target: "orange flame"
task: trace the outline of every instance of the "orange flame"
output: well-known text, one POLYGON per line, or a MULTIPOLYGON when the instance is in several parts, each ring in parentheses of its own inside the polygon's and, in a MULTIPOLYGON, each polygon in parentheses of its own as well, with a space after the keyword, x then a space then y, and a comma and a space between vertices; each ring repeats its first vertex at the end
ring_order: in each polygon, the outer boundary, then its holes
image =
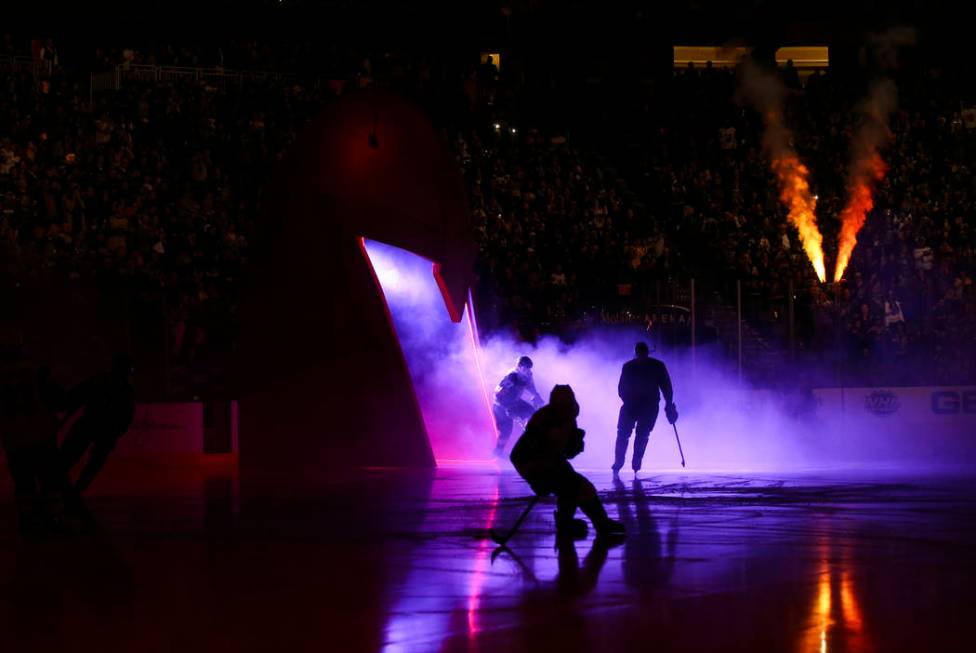
POLYGON ((788 219, 798 230, 801 243, 820 281, 824 282, 826 277, 822 244, 822 236, 817 225, 815 212, 816 200, 810 192, 807 167, 801 163, 795 152, 789 150, 773 155, 772 168, 778 179, 780 186, 780 200, 789 208, 788 219))
POLYGON ((882 179, 886 171, 886 167, 879 154, 875 150, 856 164, 852 179, 848 203, 840 214, 841 228, 839 237, 838 252, 834 276, 834 282, 840 281, 849 263, 853 250, 857 243, 857 235, 865 223, 867 214, 873 207, 872 187, 873 183, 882 179))

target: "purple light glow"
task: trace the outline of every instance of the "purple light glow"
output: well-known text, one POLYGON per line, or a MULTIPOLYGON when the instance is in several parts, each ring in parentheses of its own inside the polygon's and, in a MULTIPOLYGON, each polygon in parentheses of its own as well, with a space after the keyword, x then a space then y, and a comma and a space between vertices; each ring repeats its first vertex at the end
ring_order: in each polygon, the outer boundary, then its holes
MULTIPOLYGON (((469 639, 474 639, 479 630, 478 619, 480 604, 480 599, 486 576, 491 571, 490 554, 491 544, 486 538, 479 545, 476 557, 476 567, 471 579, 470 587, 468 592, 467 619, 469 639)), ((499 487, 496 487, 485 529, 487 532, 494 526, 500 495, 499 487)))
MULTIPOLYGON (((739 471, 747 469, 762 470, 809 467, 812 463, 809 443, 817 441, 811 435, 812 423, 789 416, 769 394, 740 387, 734 375, 709 362, 707 353, 699 349, 694 375, 691 371, 690 352, 661 351, 651 354, 665 361, 671 374, 680 415, 678 425, 689 470, 739 471)), ((501 335, 489 338, 483 342, 482 359, 487 383, 493 385, 512 367, 518 354, 526 354, 533 358, 536 387, 545 399, 554 384, 567 383, 573 387, 581 408, 578 424, 587 431, 586 449, 572 461, 578 469, 607 470, 612 461, 618 414, 621 402, 616 393, 621 366, 632 357, 634 342, 649 339, 640 329, 616 329, 603 331, 596 330, 569 346, 553 338, 543 338, 534 347, 501 335)), ((681 470, 680 459, 673 431, 663 415, 663 403, 644 458, 644 469, 651 474, 656 470, 681 470)), ((629 452, 626 468, 630 467, 629 452)))
MULTIPOLYGON (((781 471, 847 467, 915 468, 960 464, 974 460, 976 442, 969 436, 976 427, 976 413, 964 414, 963 407, 972 387, 817 390, 812 392, 759 389, 740 382, 722 351, 699 347, 693 364, 689 349, 663 350, 651 354, 665 362, 671 374, 680 415, 678 425, 689 472, 781 471), (946 396, 944 415, 933 413, 929 396, 940 391, 946 396)), ((482 341, 481 359, 487 385, 492 388, 513 365, 517 356, 524 353, 533 359, 535 384, 545 398, 554 384, 569 383, 574 389, 581 408, 578 424, 587 431, 585 451, 572 461, 576 469, 606 471, 612 461, 620 401, 616 394, 621 365, 632 357, 634 342, 653 340, 642 329, 620 328, 595 328, 570 345, 548 336, 532 346, 505 335, 495 335, 482 341)), ((663 403, 643 461, 644 473, 682 470, 673 431, 663 415, 663 403)), ((631 468, 629 452, 625 470, 631 468)))
POLYGON ((494 426, 479 370, 476 327, 470 321, 470 302, 458 325, 452 321, 430 261, 404 250, 376 241, 364 240, 364 247, 384 296, 409 369, 435 458, 440 463, 456 461, 487 461, 495 438, 494 426))
MULTIPOLYGON (((680 415, 678 425, 689 472, 783 471, 843 466, 919 468, 972 461, 976 444, 969 435, 976 426, 976 415, 964 411, 973 388, 823 389, 804 394, 753 388, 741 383, 721 351, 699 348, 693 361, 689 350, 662 350, 653 354, 669 365, 680 415), (944 412, 956 409, 954 414, 934 414, 928 398, 932 392, 946 393, 944 412)), ((633 344, 639 340, 653 340, 640 328, 593 329, 570 346, 550 336, 530 345, 500 333, 480 341, 470 313, 470 299, 461 324, 452 323, 434 276, 431 262, 394 247, 370 241, 365 246, 383 290, 414 384, 436 459, 440 464, 459 461, 488 461, 496 437, 488 393, 523 353, 533 357, 536 387, 545 398, 557 382, 573 386, 581 407, 579 423, 587 432, 585 451, 572 461, 579 470, 606 470, 612 461, 619 401, 616 391, 621 365, 633 356, 633 344)), ((674 434, 661 409, 644 458, 644 472, 682 470, 674 434)), ((510 448, 521 434, 515 431, 509 443, 510 448)))

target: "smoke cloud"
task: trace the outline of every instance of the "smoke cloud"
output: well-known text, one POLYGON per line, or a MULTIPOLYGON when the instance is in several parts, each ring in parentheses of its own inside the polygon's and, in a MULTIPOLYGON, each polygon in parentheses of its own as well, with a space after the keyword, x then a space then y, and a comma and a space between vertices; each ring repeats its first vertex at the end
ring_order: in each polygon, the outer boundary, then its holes
POLYGON ((874 204, 873 193, 875 184, 884 178, 886 167, 878 151, 890 138, 889 123, 890 117, 897 107, 897 88, 888 74, 897 66, 899 50, 916 42, 916 34, 914 28, 900 27, 869 36, 867 48, 873 53, 873 63, 880 76, 870 87, 867 97, 857 106, 861 121, 852 142, 852 157, 848 185, 848 201, 840 216, 841 226, 834 280, 841 281, 857 241, 857 236, 874 204))
POLYGON ((872 53, 875 64, 882 72, 890 71, 897 66, 899 53, 903 48, 916 44, 917 40, 917 33, 915 29, 907 26, 897 26, 882 32, 869 35, 867 42, 867 46, 872 53))
POLYGON ((388 306, 411 377, 435 457, 439 461, 488 461, 495 438, 494 428, 484 388, 479 383, 480 374, 469 311, 465 312, 460 325, 452 322, 434 277, 431 261, 401 249, 375 241, 365 241, 366 249, 388 306))
MULTIPOLYGON (((533 357, 535 385, 545 399, 555 384, 571 384, 581 406, 579 425, 587 431, 585 451, 571 461, 577 469, 607 472, 612 464, 619 406, 617 384, 622 365, 632 357, 635 342, 655 340, 640 327, 595 327, 570 345, 552 336, 530 345, 509 334, 498 333, 482 338, 479 348, 467 310, 462 324, 452 324, 433 276, 431 262, 405 251, 369 241, 366 247, 389 306, 438 462, 489 462, 496 439, 488 395, 521 354, 533 357)), ((949 460, 972 459, 973 450, 959 457, 959 447, 972 442, 970 422, 939 428, 937 442, 931 439, 931 421, 910 421, 898 413, 879 415, 836 408, 844 402, 821 406, 810 391, 772 391, 741 383, 720 345, 699 348, 693 365, 688 349, 661 349, 652 353, 668 366, 680 415, 678 426, 689 472, 740 473, 750 471, 781 471, 848 466, 902 465, 914 469, 925 463, 943 463, 949 460)), ((644 474, 682 470, 674 433, 661 408, 643 463, 644 474)), ((811 370, 799 365, 788 376, 809 378, 811 370)), ((516 429, 509 443, 509 451, 521 433, 516 429)), ((496 463, 503 469, 511 468, 506 458, 496 463)))
MULTIPOLYGON (((632 357, 635 342, 652 340, 639 328, 598 328, 571 345, 549 336, 530 346, 510 335, 494 334, 481 340, 479 349, 470 327, 468 310, 461 325, 451 322, 432 274, 431 262, 406 251, 374 241, 366 241, 367 252, 382 287, 438 461, 488 461, 496 438, 489 406, 492 389, 523 354, 533 357, 536 387, 545 399, 555 383, 572 385, 581 407, 579 425, 587 431, 585 451, 574 459, 574 466, 607 471, 613 459, 619 401, 617 387, 621 365, 632 357)), ((688 353, 662 352, 655 353, 669 366, 680 416, 678 425, 687 462, 694 469, 770 469, 805 464, 803 425, 789 416, 774 394, 741 390, 734 372, 723 367, 720 353, 700 349, 694 371, 688 353)), ((643 462, 646 470, 681 469, 674 432, 665 419, 662 408, 643 462)), ((520 434, 516 431, 509 442, 509 450, 520 434)))
MULTIPOLYGON (((784 377, 784 389, 772 390, 740 382, 721 345, 699 347, 694 363, 687 347, 652 352, 668 366, 680 415, 677 424, 687 464, 685 471, 728 473, 888 467, 915 469, 930 465, 945 465, 971 459, 976 447, 968 435, 973 425, 959 421, 939 427, 937 443, 929 437, 933 426, 926 416, 906 414, 907 407, 893 414, 874 414, 857 405, 842 408, 837 402, 821 404, 810 388, 786 389, 788 378, 805 378, 812 372, 800 363, 784 377)), ((596 328, 569 346, 555 337, 544 338, 534 345, 522 343, 512 336, 496 334, 484 340, 482 358, 488 386, 493 387, 523 353, 533 358, 536 387, 545 398, 554 384, 572 385, 580 405, 579 425, 586 430, 586 450, 571 461, 576 469, 608 472, 613 461, 617 418, 621 402, 616 393, 621 366, 632 357, 635 342, 652 340, 641 328, 596 328)), ((674 432, 664 416, 663 403, 643 461, 643 475, 682 470, 674 432)), ((632 435, 625 471, 631 468, 632 435)))
MULTIPOLYGON (((721 362, 722 354, 716 350, 699 349, 693 369, 689 351, 654 352, 668 366, 680 415, 677 423, 689 470, 778 469, 809 466, 815 457, 809 446, 811 425, 790 414, 785 401, 774 393, 744 389, 731 369, 721 362)), ((572 461, 577 468, 607 471, 613 461, 617 419, 621 403, 616 391, 622 365, 633 357, 634 343, 649 340, 646 333, 637 328, 597 329, 570 346, 553 337, 544 338, 533 346, 521 344, 509 336, 497 335, 486 340, 482 352, 485 372, 494 384, 513 366, 516 356, 526 354, 534 360, 534 376, 538 390, 545 398, 554 384, 571 384, 580 404, 579 425, 586 430, 586 449, 572 461)), ((643 462, 647 472, 682 469, 674 432, 663 414, 663 403, 643 462)), ((630 470, 630 453, 624 469, 630 470)))

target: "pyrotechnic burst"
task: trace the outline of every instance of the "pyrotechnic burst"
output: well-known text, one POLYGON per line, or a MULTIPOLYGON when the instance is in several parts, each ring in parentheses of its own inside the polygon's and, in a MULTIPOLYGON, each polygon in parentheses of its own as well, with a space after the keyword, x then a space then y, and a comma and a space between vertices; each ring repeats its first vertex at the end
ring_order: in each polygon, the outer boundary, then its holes
POLYGON ((834 275, 835 283, 842 279, 857 241, 857 234, 864 225, 868 212, 873 208, 872 185, 883 178, 887 167, 876 152, 869 157, 856 163, 852 178, 848 201, 840 215, 841 225, 838 246, 838 253, 834 275))
POLYGON ((780 187, 780 199, 788 210, 788 219, 798 230, 801 244, 821 282, 825 281, 826 277, 822 244, 822 236, 817 225, 815 212, 816 200, 809 187, 809 171, 801 162, 791 143, 792 134, 783 122, 782 109, 785 88, 780 80, 773 74, 765 71, 752 61, 746 58, 741 67, 742 90, 746 98, 764 116, 765 130, 763 136, 763 146, 770 158, 772 170, 776 174, 780 187))
POLYGON ((788 219, 798 230, 801 243, 820 281, 825 281, 825 267, 822 246, 822 237, 816 222, 816 200, 810 191, 808 180, 808 169, 799 160, 794 152, 786 152, 772 159, 772 168, 780 184, 780 199, 788 208, 788 219))
POLYGON ((853 157, 848 187, 849 197, 846 205, 840 215, 841 225, 838 254, 834 275, 834 282, 842 279, 857 241, 857 234, 865 223, 867 214, 873 207, 873 186, 885 176, 886 168, 878 149, 889 136, 888 123, 889 117, 896 104, 896 92, 894 84, 890 79, 883 79, 873 85, 868 97, 861 106, 862 122, 855 137, 852 150, 853 157))

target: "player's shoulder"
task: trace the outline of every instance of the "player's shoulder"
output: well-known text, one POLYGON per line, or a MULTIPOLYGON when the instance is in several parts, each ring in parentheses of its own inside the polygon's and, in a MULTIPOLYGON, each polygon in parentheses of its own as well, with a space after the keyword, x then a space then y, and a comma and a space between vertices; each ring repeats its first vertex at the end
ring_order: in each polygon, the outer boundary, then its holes
POLYGON ((526 425, 526 431, 536 432, 542 429, 545 424, 548 424, 552 416, 552 411, 548 405, 546 405, 534 412, 529 419, 526 425))
POLYGON ((627 365, 636 368, 645 368, 655 366, 658 360, 650 357, 641 357, 639 358, 634 358, 628 361, 627 365))

